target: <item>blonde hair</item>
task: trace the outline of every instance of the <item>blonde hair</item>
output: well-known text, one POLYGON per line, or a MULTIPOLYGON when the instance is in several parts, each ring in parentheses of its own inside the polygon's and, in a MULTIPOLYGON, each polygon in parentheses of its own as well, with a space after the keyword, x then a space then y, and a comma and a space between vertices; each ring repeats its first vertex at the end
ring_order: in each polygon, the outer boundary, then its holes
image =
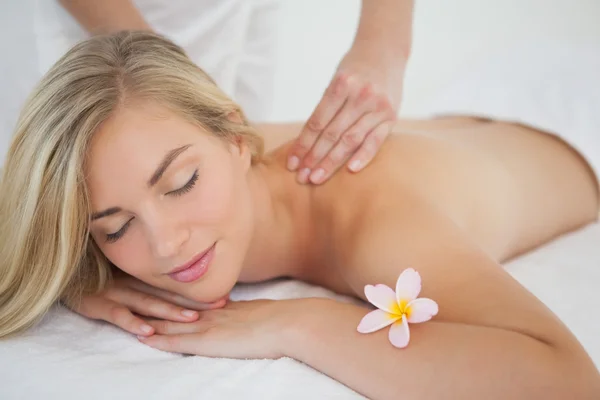
POLYGON ((242 139, 250 147, 254 164, 263 158, 263 141, 250 126, 241 109, 220 90, 209 76, 191 62, 182 49, 161 36, 146 32, 120 32, 112 35, 97 36, 77 44, 58 61, 43 78, 24 106, 7 157, 0 186, 0 337, 20 332, 35 324, 58 299, 72 305, 82 294, 100 291, 111 279, 111 265, 98 249, 89 234, 90 210, 83 170, 90 139, 101 124, 120 107, 132 100, 146 99, 158 102, 225 140, 242 139))

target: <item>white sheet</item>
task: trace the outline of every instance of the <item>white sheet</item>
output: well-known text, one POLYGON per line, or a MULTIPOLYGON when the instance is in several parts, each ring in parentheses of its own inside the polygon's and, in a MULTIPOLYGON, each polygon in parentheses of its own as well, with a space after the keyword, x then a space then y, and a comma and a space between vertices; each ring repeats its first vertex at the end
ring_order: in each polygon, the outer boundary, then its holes
MULTIPOLYGON (((107 324, 88 320, 64 309, 56 308, 41 324, 22 337, 0 342, 0 398, 5 399, 161 399, 229 399, 233 398, 256 399, 301 399, 314 398, 341 399, 362 398, 358 394, 309 367, 290 359, 270 360, 236 360, 181 356, 158 351, 139 343, 136 338, 107 324)), ((557 240, 507 265, 508 271, 542 300, 561 318, 580 340, 598 365, 600 365, 600 326, 594 313, 600 306, 597 288, 600 280, 600 224, 594 224, 557 240)), ((334 295, 327 290, 294 281, 281 281, 267 284, 238 286, 232 296, 236 300, 255 298, 284 298, 334 295)))

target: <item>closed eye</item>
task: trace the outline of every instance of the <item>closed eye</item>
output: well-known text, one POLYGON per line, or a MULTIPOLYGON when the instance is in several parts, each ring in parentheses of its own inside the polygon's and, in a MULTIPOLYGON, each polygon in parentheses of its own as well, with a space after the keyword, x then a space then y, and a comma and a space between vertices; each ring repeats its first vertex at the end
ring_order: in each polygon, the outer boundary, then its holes
POLYGON ((106 241, 110 243, 114 243, 115 242, 124 235, 124 234, 127 230, 130 224, 133 219, 133 217, 127 221, 120 230, 114 233, 107 234, 106 237, 106 241))
POLYGON ((179 196, 184 194, 188 192, 194 187, 196 182, 198 178, 198 170, 195 170, 192 176, 188 182, 182 187, 180 188, 167 193, 165 194, 170 195, 179 196))
MULTIPOLYGON (((198 177, 198 170, 195 170, 192 176, 186 184, 180 188, 167 193, 167 195, 180 196, 190 191, 195 185, 197 181, 198 177)), ((124 235, 132 222, 133 218, 132 218, 127 221, 119 231, 112 233, 106 235, 106 241, 110 243, 114 243, 124 235)))

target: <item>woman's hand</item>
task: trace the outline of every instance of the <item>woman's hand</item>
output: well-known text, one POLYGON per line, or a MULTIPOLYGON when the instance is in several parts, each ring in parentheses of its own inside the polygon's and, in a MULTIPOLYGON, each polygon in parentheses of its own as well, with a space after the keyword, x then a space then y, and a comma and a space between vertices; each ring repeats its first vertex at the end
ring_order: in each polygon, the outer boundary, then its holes
POLYGON ((108 288, 97 294, 84 296, 78 305, 71 307, 74 311, 88 318, 107 321, 131 333, 144 336, 154 334, 154 328, 146 323, 139 315, 174 321, 189 323, 197 320, 199 316, 198 310, 206 310, 225 306, 226 299, 210 304, 199 303, 169 292, 150 286, 130 276, 115 278, 108 288))
POLYGON ((298 172, 297 180, 301 183, 323 184, 339 168, 346 162, 350 171, 357 172, 364 168, 373 158, 390 132, 392 123, 396 120, 396 114, 399 107, 404 73, 404 62, 386 63, 382 60, 374 59, 373 55, 351 50, 341 63, 328 88, 291 149, 288 161, 288 169, 298 172))
POLYGON ((182 323, 167 321, 147 321, 155 330, 156 334, 148 337, 140 337, 141 341, 150 346, 164 351, 187 354, 192 354, 210 357, 243 358, 267 358, 274 359, 285 356, 286 333, 295 322, 295 316, 305 312, 314 299, 294 299, 292 300, 261 300, 230 302, 223 308, 203 311, 197 321, 189 323, 182 323))

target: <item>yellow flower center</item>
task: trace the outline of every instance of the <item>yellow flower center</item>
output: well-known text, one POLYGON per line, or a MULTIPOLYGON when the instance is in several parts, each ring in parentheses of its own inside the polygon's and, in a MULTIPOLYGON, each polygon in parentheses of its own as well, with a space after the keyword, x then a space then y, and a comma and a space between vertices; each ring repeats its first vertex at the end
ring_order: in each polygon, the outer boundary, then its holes
POLYGON ((409 301, 405 300, 401 300, 399 304, 398 303, 394 301, 391 306, 390 309, 391 310, 393 315, 401 317, 402 315, 406 315, 407 318, 410 317, 411 311, 411 307, 408 306, 409 301))

